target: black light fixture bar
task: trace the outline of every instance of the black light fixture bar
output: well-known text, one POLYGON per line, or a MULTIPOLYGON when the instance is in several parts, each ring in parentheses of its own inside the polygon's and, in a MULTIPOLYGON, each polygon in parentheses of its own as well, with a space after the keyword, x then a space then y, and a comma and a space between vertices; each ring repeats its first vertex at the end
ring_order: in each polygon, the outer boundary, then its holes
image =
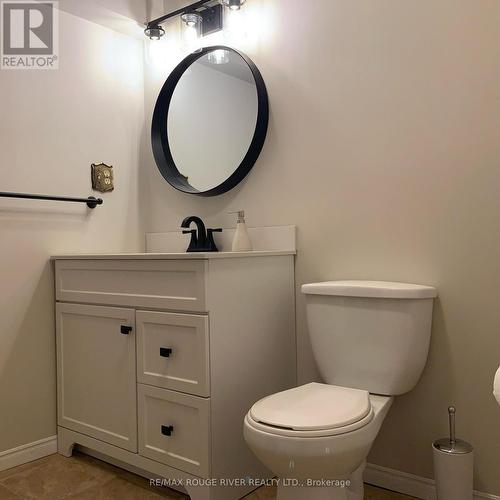
POLYGON ((0 192, 0 197, 13 198, 24 199, 43 200, 56 201, 67 202, 86 203, 89 208, 93 209, 100 205, 104 204, 101 198, 90 197, 86 198, 72 197, 57 196, 36 194, 18 193, 8 192, 0 192))
POLYGON ((153 20, 147 23, 147 29, 153 27, 158 26, 163 23, 167 20, 182 14, 191 12, 202 7, 207 6, 207 4, 213 3, 213 0, 200 0, 175 11, 153 20))

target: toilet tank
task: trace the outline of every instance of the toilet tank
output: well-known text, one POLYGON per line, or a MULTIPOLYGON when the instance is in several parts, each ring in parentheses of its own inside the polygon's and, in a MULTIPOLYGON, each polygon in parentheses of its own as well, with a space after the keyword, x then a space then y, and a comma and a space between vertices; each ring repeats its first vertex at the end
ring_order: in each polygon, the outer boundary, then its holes
POLYGON ((433 300, 437 295, 437 290, 430 286, 400 283, 369 281, 333 281, 302 285, 302 291, 306 298, 306 312, 308 328, 313 351, 317 365, 325 383, 366 390, 373 394, 390 395, 400 395, 413 389, 421 375, 427 359, 431 331, 433 300))

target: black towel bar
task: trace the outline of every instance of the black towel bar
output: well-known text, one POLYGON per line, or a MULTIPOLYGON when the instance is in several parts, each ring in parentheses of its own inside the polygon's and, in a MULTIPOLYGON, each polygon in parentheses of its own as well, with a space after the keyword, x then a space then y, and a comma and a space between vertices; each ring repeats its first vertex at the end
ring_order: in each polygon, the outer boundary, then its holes
POLYGON ((0 192, 0 197, 15 198, 27 199, 56 201, 69 202, 86 203, 89 208, 93 209, 97 207, 97 205, 102 205, 104 201, 100 198, 96 198, 91 196, 87 198, 69 197, 47 195, 33 194, 20 193, 4 192, 0 192))

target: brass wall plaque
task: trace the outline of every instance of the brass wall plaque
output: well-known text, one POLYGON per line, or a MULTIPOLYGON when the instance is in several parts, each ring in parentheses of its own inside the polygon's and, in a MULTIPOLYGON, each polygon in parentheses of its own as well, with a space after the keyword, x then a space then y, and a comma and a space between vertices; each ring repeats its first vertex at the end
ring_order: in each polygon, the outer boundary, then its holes
POLYGON ((100 192, 108 192, 114 190, 114 182, 113 167, 102 163, 99 164, 92 164, 91 166, 92 188, 100 192))

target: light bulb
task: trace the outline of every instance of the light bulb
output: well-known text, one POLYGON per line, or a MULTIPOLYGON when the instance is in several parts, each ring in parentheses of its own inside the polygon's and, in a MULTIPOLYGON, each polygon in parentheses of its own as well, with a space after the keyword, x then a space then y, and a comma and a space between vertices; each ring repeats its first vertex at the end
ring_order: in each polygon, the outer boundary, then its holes
POLYGON ((202 19, 200 15, 195 13, 183 13, 181 17, 182 21, 189 27, 197 27, 199 23, 201 23, 202 19))
POLYGON ((183 49, 189 52, 193 52, 195 49, 199 48, 199 44, 198 40, 201 35, 202 17, 198 14, 194 12, 189 12, 181 15, 181 27, 180 27, 182 35, 181 34, 183 49))
POLYGON ((220 0, 220 2, 231 10, 236 11, 234 10, 239 10, 246 0, 220 0))

